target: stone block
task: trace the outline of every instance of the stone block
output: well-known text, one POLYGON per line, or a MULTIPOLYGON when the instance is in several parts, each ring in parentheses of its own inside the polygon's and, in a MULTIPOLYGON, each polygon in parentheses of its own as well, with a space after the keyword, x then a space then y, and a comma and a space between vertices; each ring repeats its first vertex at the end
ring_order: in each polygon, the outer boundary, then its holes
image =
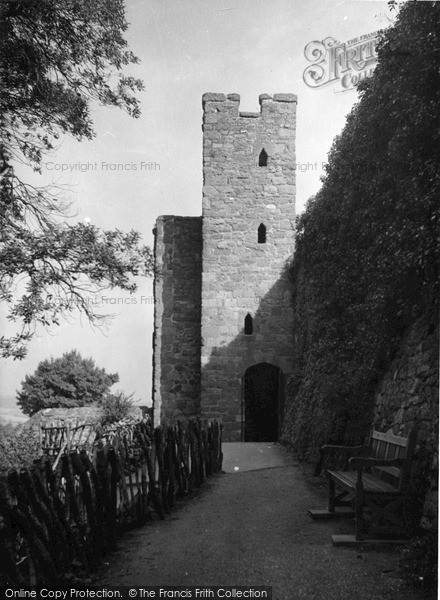
POLYGON ((273 98, 274 102, 280 102, 297 103, 298 99, 297 95, 289 93, 277 93, 279 94, 274 94, 273 98))
POLYGON ((222 102, 226 101, 227 98, 225 94, 221 93, 204 93, 202 97, 202 104, 209 102, 222 102))

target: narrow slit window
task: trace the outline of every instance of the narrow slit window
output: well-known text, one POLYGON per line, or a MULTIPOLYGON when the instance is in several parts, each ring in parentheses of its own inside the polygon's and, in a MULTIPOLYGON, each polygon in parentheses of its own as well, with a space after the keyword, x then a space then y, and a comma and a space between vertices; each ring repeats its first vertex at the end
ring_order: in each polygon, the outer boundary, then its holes
POLYGON ((252 316, 248 313, 245 318, 244 323, 244 331, 245 335, 252 335, 253 333, 253 321, 252 316))
POLYGON ((268 159, 268 155, 264 148, 263 148, 259 156, 259 167, 266 167, 267 165, 268 159))
POLYGON ((260 244, 266 243, 266 226, 262 223, 261 223, 258 228, 258 243, 262 243, 260 244))

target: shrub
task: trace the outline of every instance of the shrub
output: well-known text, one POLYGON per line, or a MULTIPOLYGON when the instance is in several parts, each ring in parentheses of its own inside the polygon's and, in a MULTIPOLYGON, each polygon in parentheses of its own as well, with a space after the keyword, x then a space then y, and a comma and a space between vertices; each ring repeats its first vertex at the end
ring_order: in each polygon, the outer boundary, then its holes
POLYGON ((33 461, 41 456, 43 452, 41 447, 38 427, 27 427, 22 425, 12 426, 9 424, 0 426, 0 471, 6 471, 10 469, 17 469, 26 468, 32 466, 33 461))
POLYGON ((130 416, 133 408, 133 394, 127 396, 121 391, 115 394, 108 394, 100 403, 101 412, 100 421, 101 426, 112 424, 120 421, 130 416))

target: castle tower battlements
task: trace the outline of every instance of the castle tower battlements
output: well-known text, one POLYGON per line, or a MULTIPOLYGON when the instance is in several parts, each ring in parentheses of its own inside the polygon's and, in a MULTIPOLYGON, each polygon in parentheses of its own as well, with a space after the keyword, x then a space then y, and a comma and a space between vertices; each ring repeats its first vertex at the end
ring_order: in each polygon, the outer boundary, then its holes
MULTIPOLYGON (((228 94, 218 93, 205 93, 202 97, 202 106, 205 114, 214 113, 227 113, 245 118, 255 118, 262 117, 264 118, 272 112, 273 103, 297 103, 297 96, 293 94, 276 94, 272 96, 268 94, 259 94, 260 112, 239 112, 240 95, 235 93, 228 94), (218 105, 220 103, 225 103, 221 109, 218 105)), ((292 112, 287 107, 285 112, 292 112)), ((207 119, 206 123, 211 122, 207 119)))

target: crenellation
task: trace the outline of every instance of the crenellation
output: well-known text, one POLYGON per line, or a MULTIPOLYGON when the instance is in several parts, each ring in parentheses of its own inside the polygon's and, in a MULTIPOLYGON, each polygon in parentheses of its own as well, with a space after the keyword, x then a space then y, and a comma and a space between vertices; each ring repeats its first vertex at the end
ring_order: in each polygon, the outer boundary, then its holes
MULTIPOLYGON (((254 120, 264 119, 269 126, 271 124, 286 127, 294 127, 294 123, 292 123, 290 117, 296 113, 297 96, 293 94, 275 94, 271 96, 267 94, 263 94, 259 95, 260 112, 239 111, 240 100, 240 96, 234 93, 230 94, 205 93, 202 98, 202 105, 204 113, 203 126, 203 131, 209 131, 215 128, 206 126, 222 123, 227 119, 232 118, 242 124, 246 121, 246 125, 254 120)), ((246 133, 246 130, 240 130, 239 133, 246 133)), ((225 128, 221 128, 222 133, 226 132, 225 128)))
POLYGON ((283 93, 277 93, 279 94, 274 94, 273 99, 275 102, 279 102, 292 103, 297 104, 298 99, 297 95, 293 94, 283 93))

